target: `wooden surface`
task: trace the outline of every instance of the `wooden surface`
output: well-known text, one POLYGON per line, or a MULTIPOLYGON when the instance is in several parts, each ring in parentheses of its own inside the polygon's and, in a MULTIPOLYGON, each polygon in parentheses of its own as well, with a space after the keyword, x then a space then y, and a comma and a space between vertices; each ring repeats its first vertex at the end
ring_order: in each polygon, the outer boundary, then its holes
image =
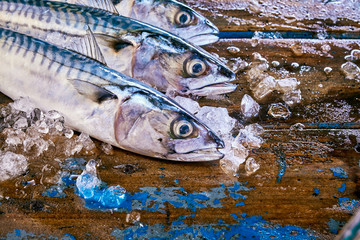
MULTIPOLYGON (((250 154, 260 165, 260 170, 247 177, 242 170, 239 178, 230 177, 221 170, 218 161, 205 163, 186 163, 156 160, 116 149, 112 155, 106 155, 100 149, 100 143, 94 140, 98 148, 93 154, 81 153, 75 156, 88 160, 95 159, 101 163, 98 171, 101 179, 109 185, 121 185, 131 194, 143 192, 142 188, 155 187, 164 194, 173 187, 180 187, 179 196, 188 197, 196 193, 202 193, 212 199, 220 199, 221 205, 202 201, 204 207, 197 206, 177 207, 165 201, 157 208, 130 211, 131 214, 140 214, 140 223, 133 224, 125 219, 129 211, 97 211, 86 208, 82 199, 70 188, 65 189, 66 198, 45 197, 41 194, 54 183, 41 180, 53 177, 61 169, 55 159, 66 159, 63 153, 55 148, 32 161, 26 174, 18 178, 0 183, 0 239, 15 235, 24 236, 25 232, 29 235, 61 238, 72 236, 78 239, 120 239, 119 231, 134 228, 141 224, 149 229, 158 224, 163 228, 155 236, 173 229, 180 218, 188 228, 199 226, 217 229, 224 225, 229 232, 232 226, 238 226, 250 217, 261 216, 264 222, 261 228, 258 224, 251 230, 259 232, 265 229, 276 229, 269 235, 262 235, 266 239, 295 236, 301 228, 314 234, 317 239, 333 239, 335 233, 350 217, 355 207, 346 208, 338 202, 340 198, 347 198, 358 202, 360 197, 360 149, 355 149, 360 140, 360 82, 347 79, 339 69, 352 49, 360 49, 360 40, 278 39, 234 39, 220 41, 204 48, 226 59, 239 58, 249 63, 253 61, 253 53, 259 53, 270 62, 278 61, 281 65, 266 72, 278 79, 287 69, 289 77, 294 77, 299 81, 302 98, 300 103, 290 107, 291 117, 285 120, 271 118, 267 113, 270 104, 281 102, 281 94, 274 92, 260 102, 261 108, 259 116, 245 121, 240 112, 240 101, 245 93, 252 95, 249 85, 248 69, 241 69, 237 74, 238 90, 219 100, 199 99, 200 105, 205 105, 226 107, 231 115, 243 124, 260 123, 265 129, 263 146, 250 154), (347 177, 339 177, 330 169, 340 167, 346 172, 347 177), (304 123, 303 131, 291 131, 290 127, 296 123, 304 123), (298 226, 297 230, 287 232, 281 228, 289 225, 298 226), (226 49, 232 45, 240 49, 239 53, 231 53, 226 49), (25 187, 22 183, 35 179, 35 186, 25 187), (224 197, 213 188, 226 188, 224 197), (334 69, 328 75, 323 71, 326 66, 334 69), (290 66, 295 62, 301 66, 296 70, 290 66), (302 52, 295 51, 294 46, 301 46, 302 52), (328 45, 331 49, 324 51, 323 45, 328 45), (237 186, 243 187, 241 191, 233 190, 237 186), (344 183, 346 187, 344 191, 339 190, 344 183), (300 70, 302 66, 306 66, 307 71, 300 70), (280 170, 286 171, 279 177, 280 170)), ((329 31, 359 32, 359 20, 341 18, 336 24, 328 19, 311 19, 297 23, 285 20, 280 16, 271 18, 263 17, 256 9, 228 10, 221 9, 214 13, 221 2, 209 4, 205 1, 187 1, 205 15, 209 16, 221 30, 242 31, 256 30, 287 31, 316 31, 325 29, 329 31), (231 15, 244 22, 240 25, 225 20, 231 15)), ((10 101, 1 97, 3 105, 10 101)), ((138 238, 145 238, 151 234, 147 233, 138 238)), ((236 1, 223 1, 236 5, 236 1)), ((253 3, 258 1, 241 1, 253 3)))

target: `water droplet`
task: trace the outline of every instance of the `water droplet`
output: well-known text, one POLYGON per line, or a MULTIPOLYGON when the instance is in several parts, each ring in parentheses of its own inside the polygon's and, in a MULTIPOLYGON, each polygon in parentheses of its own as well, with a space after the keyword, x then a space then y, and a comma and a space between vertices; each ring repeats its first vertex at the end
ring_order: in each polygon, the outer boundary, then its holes
POLYGON ((231 46, 227 48, 228 52, 235 55, 236 54, 240 52, 240 49, 239 48, 234 46, 231 46))
POLYGON ((328 75, 332 72, 332 68, 330 67, 325 67, 324 70, 325 74, 328 75))

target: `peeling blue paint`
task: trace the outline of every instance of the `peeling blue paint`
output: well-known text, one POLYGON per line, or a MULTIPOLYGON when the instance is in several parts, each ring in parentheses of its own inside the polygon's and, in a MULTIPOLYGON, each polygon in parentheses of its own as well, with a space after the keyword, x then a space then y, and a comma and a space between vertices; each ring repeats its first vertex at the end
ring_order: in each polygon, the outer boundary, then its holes
POLYGON ((128 211, 135 210, 142 210, 162 212, 165 213, 166 208, 165 203, 167 202, 177 208, 188 209, 195 213, 197 210, 210 207, 215 208, 219 208, 223 206, 221 200, 228 197, 232 197, 234 199, 247 199, 247 196, 240 193, 254 189, 254 187, 246 187, 247 183, 241 183, 237 182, 229 186, 225 186, 223 183, 220 187, 211 188, 208 192, 191 192, 193 193, 186 192, 184 188, 180 187, 167 187, 163 188, 151 187, 141 187, 139 192, 132 194, 127 193, 125 202, 121 206, 123 209, 128 211))
POLYGON ((245 202, 243 201, 236 203, 235 206, 244 206, 245 204, 245 202))
POLYGON ((282 154, 280 157, 279 163, 280 161, 279 165, 280 164, 278 176, 277 182, 279 183, 281 181, 282 177, 285 173, 286 165, 286 161, 284 156, 282 154))
POLYGON ((346 172, 343 168, 339 167, 334 167, 329 169, 333 172, 334 177, 347 178, 348 178, 348 176, 346 172))
MULTIPOLYGON (((113 194, 110 194, 108 200, 113 199, 116 204, 116 211, 121 211, 142 210, 165 213, 166 208, 165 205, 166 202, 177 208, 188 209, 195 213, 198 209, 209 208, 207 207, 218 208, 223 207, 222 200, 226 198, 230 197, 236 200, 240 199, 245 201, 248 197, 242 193, 255 189, 255 187, 251 187, 245 186, 249 183, 236 182, 229 186, 222 184, 218 187, 212 188, 207 192, 195 192, 189 193, 182 187, 167 187, 163 188, 151 187, 144 187, 134 194, 127 193, 121 198, 124 202, 117 201, 112 198, 113 194)), ((86 203, 85 206, 91 209, 105 210, 114 207, 113 205, 105 202, 102 196, 106 188, 106 183, 103 183, 99 189, 94 189, 91 199, 86 199, 86 203)), ((79 194, 75 186, 75 181, 63 177, 59 184, 51 187, 43 193, 44 196, 51 197, 60 197, 60 192, 67 188, 72 188, 79 194)), ((243 201, 236 205, 241 206, 246 203, 243 201)))
POLYGON ((342 186, 338 188, 338 190, 340 193, 344 193, 344 192, 346 189, 346 184, 344 183, 342 183, 342 186))
POLYGON ((16 240, 35 239, 40 239, 59 240, 76 240, 76 239, 73 235, 66 233, 65 233, 63 237, 60 238, 52 236, 46 236, 43 234, 37 235, 33 233, 20 229, 15 229, 11 232, 7 233, 6 237, 5 238, 1 238, 0 236, 0 239, 12 240, 16 240))
POLYGON ((314 196, 318 196, 320 192, 320 189, 316 188, 314 188, 314 193, 313 194, 314 196))
POLYGON ((257 239, 261 240, 268 239, 281 239, 306 240, 315 239, 317 236, 315 232, 310 230, 304 229, 300 227, 290 225, 286 226, 271 223, 266 221, 259 216, 247 217, 239 217, 235 214, 232 215, 237 224, 225 224, 220 219, 218 224, 210 224, 206 225, 196 224, 189 226, 183 223, 179 224, 177 222, 166 229, 163 225, 157 224, 151 226, 139 224, 123 230, 116 229, 110 234, 117 239, 170 239, 234 239, 257 239), (139 229, 145 229, 145 231, 139 231, 139 229))
POLYGON ((348 122, 342 123, 321 122, 319 123, 303 123, 306 125, 310 126, 314 126, 318 128, 333 129, 341 129, 345 128, 354 127, 357 123, 348 122))
POLYGON ((340 229, 345 225, 345 222, 341 222, 333 219, 331 217, 329 221, 327 224, 329 228, 330 233, 335 234, 337 234, 340 229))
POLYGON ((352 198, 352 200, 347 197, 342 197, 344 198, 339 198, 338 201, 339 204, 341 209, 352 211, 359 207, 360 207, 360 200, 353 200, 352 198))

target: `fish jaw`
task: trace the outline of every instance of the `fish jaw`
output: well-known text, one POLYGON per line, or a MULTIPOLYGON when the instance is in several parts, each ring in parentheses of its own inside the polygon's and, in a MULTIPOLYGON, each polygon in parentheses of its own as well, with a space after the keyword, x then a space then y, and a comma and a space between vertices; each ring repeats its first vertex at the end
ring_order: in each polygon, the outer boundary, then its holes
POLYGON ((213 72, 212 72, 206 76, 199 78, 195 79, 191 79, 183 85, 186 85, 185 91, 181 91, 186 94, 190 94, 202 96, 222 94, 231 92, 236 89, 236 85, 229 83, 236 79, 236 74, 226 67, 220 65, 217 69, 214 64, 210 64, 214 66, 212 66, 213 72))
POLYGON ((198 29, 194 29, 194 33, 195 32, 200 34, 195 34, 186 38, 186 40, 196 45, 201 46, 211 44, 217 42, 219 39, 218 35, 219 33, 219 29, 211 22, 207 19, 203 17, 200 15, 198 15, 198 18, 201 19, 202 24, 198 26, 198 29))
POLYGON ((185 154, 178 154, 176 153, 167 155, 166 158, 170 160, 177 161, 195 162, 208 161, 213 161, 222 159, 224 156, 224 154, 223 154, 216 149, 202 149, 204 150, 200 150, 192 152, 186 154, 186 158, 184 155, 185 154))
POLYGON ((197 89, 193 89, 188 91, 187 94, 197 96, 208 96, 224 94, 230 93, 235 91, 237 87, 237 85, 236 84, 226 83, 222 83, 218 84, 215 84, 207 86, 197 89))
POLYGON ((199 46, 201 46, 211 44, 217 42, 219 40, 219 36, 218 38, 217 33, 209 33, 207 34, 203 34, 191 36, 191 37, 187 39, 188 41, 193 43, 199 46))

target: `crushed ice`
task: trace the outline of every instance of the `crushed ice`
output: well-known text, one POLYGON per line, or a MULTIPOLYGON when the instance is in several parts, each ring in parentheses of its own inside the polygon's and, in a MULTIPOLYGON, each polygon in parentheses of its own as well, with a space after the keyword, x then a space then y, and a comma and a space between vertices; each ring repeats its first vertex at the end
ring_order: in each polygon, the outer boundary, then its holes
MULTIPOLYGON (((251 149, 259 148, 263 141, 260 136, 263 132, 263 128, 258 124, 251 124, 244 127, 235 119, 229 116, 228 110, 226 108, 205 106, 201 107, 199 105, 196 101, 187 98, 177 97, 174 99, 185 108, 191 112, 218 135, 222 138, 225 144, 225 148, 219 150, 226 156, 220 161, 220 165, 224 172, 232 176, 238 176, 240 165, 245 162, 249 155, 251 149), (236 131, 240 132, 235 136, 234 135, 236 131)), ((242 111, 245 117, 257 116, 260 107, 259 104, 248 95, 243 96, 242 111)), ((259 164, 257 164, 255 160, 250 159, 248 165, 246 172, 249 175, 259 169, 259 164)))
MULTIPOLYGON (((268 71, 270 66, 267 59, 263 58, 259 53, 253 53, 253 61, 249 66, 246 76, 249 83, 255 99, 259 101, 262 100, 273 92, 277 91, 282 95, 282 99, 287 105, 291 106, 300 102, 302 97, 301 96, 301 92, 298 88, 300 83, 295 77, 289 78, 285 78, 277 79, 269 74, 268 71)), ((292 67, 295 69, 299 68, 299 63, 292 63, 292 67)), ((280 64, 276 61, 272 61, 272 66, 276 67, 280 64)), ((309 69, 303 66, 300 69, 300 71, 308 71, 309 69)))
POLYGON ((24 173, 25 173, 26 170, 28 166, 28 162, 26 157, 22 155, 7 151, 8 152, 0 152, 0 182, 3 181, 16 177, 24 173))
POLYGON ((126 198, 126 190, 122 187, 118 185, 114 186, 106 187, 104 183, 98 178, 96 168, 96 163, 94 160, 90 160, 86 165, 82 173, 77 177, 76 181, 76 185, 78 193, 87 203, 100 208, 111 209, 115 209, 119 208, 126 198))
POLYGON ((0 127, 3 135, 5 135, 5 143, 4 150, 11 151, 20 151, 33 156, 39 156, 46 151, 52 146, 54 146, 54 140, 59 136, 65 136, 66 140, 63 146, 65 155, 69 156, 82 151, 89 153, 95 148, 95 145, 88 135, 84 133, 74 137, 74 131, 64 126, 64 119, 58 112, 54 111, 43 112, 37 108, 34 108, 29 100, 25 98, 21 98, 0 109, 0 116, 2 120, 0 127))
MULTIPOLYGON (((69 156, 73 155, 77 153, 87 154, 94 153, 95 145, 87 134, 82 133, 78 136, 74 134, 73 130, 67 128, 64 124, 64 118, 58 112, 54 111, 43 112, 39 109, 34 107, 29 99, 25 98, 21 98, 0 108, 0 131, 4 141, 0 148, 1 156, 0 169, 9 172, 3 176, 10 179, 10 172, 13 178, 23 173, 27 165, 27 161, 34 159, 51 150, 55 150, 69 156), (13 172, 6 170, 10 166, 10 162, 15 161, 17 158, 20 165, 15 168, 19 170, 13 172), (56 147, 54 142, 57 142, 56 147)), ((1 177, 0 181, 4 180, 1 177)))

